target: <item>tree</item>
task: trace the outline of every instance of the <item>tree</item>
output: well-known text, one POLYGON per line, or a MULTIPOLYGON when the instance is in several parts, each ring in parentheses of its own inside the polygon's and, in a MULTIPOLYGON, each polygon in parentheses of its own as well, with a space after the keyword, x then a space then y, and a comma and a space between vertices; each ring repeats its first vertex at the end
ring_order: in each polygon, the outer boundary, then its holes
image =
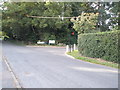
POLYGON ((119 3, 117 2, 101 2, 103 1, 99 2, 95 3, 96 2, 91 3, 91 6, 94 7, 94 11, 98 13, 99 13, 98 20, 98 24, 97 25, 99 30, 102 31, 107 31, 112 30, 112 27, 113 29, 115 25, 115 28, 118 22, 118 18, 117 20, 118 16, 118 8, 119 10, 118 6, 119 8, 119 3))
POLYGON ((74 29, 80 33, 88 33, 95 32, 97 23, 97 19, 98 13, 94 14, 95 13, 82 13, 81 15, 76 18, 72 18, 71 21, 72 21, 74 25, 73 26, 74 29))
POLYGON ((120 7, 119 9, 120 5, 120 2, 112 2, 112 6, 113 6, 110 10, 110 11, 112 14, 110 20, 112 24, 112 27, 116 30, 120 30, 120 24, 119 26, 120 22, 120 7))
POLYGON ((8 36, 12 39, 27 41, 30 41, 35 42, 40 39, 41 40, 47 40, 47 39, 42 37, 46 36, 43 34, 49 33, 50 35, 46 34, 48 35, 48 39, 51 35, 54 35, 56 40, 60 42, 65 42, 69 41, 68 33, 69 35, 73 29, 72 28, 72 24, 69 19, 64 19, 58 18, 54 19, 42 18, 32 18, 27 16, 31 16, 54 17, 61 17, 63 16, 68 17, 77 16, 81 14, 83 10, 87 12, 92 10, 91 9, 89 5, 89 3, 85 3, 79 2, 81 3, 73 2, 19 2, 15 2, 7 3, 9 2, 5 3, 4 2, 4 7, 8 9, 4 10, 3 11, 3 21, 2 19, 3 27, 3 31, 7 33, 8 36))

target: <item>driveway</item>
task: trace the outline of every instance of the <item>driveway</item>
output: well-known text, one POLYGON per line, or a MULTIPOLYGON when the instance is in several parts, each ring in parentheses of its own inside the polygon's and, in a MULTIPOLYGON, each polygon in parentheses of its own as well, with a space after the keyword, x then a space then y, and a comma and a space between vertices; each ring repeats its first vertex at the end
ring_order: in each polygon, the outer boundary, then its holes
POLYGON ((37 47, 19 46, 11 44, 3 44, 3 54, 7 59, 21 86, 21 87, 26 88, 118 88, 118 70, 116 69, 100 65, 90 63, 79 60, 74 59, 70 58, 65 55, 65 48, 59 47, 37 47))

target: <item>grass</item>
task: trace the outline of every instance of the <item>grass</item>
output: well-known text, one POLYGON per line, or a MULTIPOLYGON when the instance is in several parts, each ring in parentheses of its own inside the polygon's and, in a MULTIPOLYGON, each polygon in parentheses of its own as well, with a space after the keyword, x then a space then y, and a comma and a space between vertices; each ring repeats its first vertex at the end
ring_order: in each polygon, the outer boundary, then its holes
POLYGON ((116 63, 111 62, 97 58, 93 58, 81 56, 77 50, 76 51, 70 52, 67 53, 67 54, 72 56, 76 59, 77 59, 88 62, 98 64, 107 66, 115 68, 118 68, 118 64, 116 63))

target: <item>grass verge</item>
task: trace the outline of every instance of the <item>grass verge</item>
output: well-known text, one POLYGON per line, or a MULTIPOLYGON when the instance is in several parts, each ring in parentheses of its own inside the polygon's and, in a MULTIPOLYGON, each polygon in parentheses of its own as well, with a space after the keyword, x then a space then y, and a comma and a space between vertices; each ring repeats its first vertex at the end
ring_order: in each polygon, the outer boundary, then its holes
POLYGON ((116 63, 111 62, 97 58, 95 58, 85 57, 78 54, 80 53, 76 50, 77 51, 69 52, 67 54, 72 56, 76 59, 78 59, 88 62, 98 64, 107 66, 115 68, 118 68, 118 64, 116 63))

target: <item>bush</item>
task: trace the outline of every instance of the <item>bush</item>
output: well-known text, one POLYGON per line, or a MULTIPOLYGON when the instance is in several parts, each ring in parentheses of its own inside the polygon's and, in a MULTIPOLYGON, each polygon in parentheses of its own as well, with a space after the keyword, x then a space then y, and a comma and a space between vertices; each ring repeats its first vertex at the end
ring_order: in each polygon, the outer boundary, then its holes
POLYGON ((118 31, 102 32, 97 33, 93 33, 83 34, 79 35, 78 42, 78 49, 80 54, 84 56, 96 58, 102 58, 102 59, 118 63, 119 56, 118 53, 119 55, 118 51, 119 53, 118 49, 119 51, 118 41, 119 37, 118 36, 120 35, 120 31, 118 29, 118 31))

